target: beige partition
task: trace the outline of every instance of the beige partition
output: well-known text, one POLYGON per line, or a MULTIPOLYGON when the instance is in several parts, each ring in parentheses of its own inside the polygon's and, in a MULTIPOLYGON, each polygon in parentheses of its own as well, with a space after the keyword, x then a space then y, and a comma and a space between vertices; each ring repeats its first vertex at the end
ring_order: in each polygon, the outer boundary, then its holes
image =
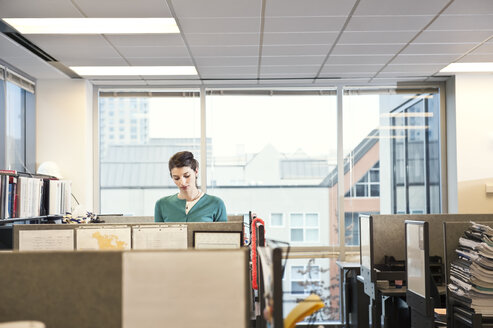
POLYGON ((2 286, 0 296, 0 317, 2 321, 29 320, 39 320, 51 328, 66 327, 92 328, 97 327, 116 328, 122 326, 121 318, 122 282, 121 270, 122 266, 122 257, 120 252, 80 252, 24 253, 15 252, 11 253, 0 253, 0 261, 2 269, 2 286))
POLYGON ((154 217, 152 216, 121 216, 123 215, 117 216, 104 215, 102 216, 98 216, 98 219, 104 221, 104 223, 111 224, 128 224, 149 223, 153 223, 154 221, 154 217))
MULTIPOLYGON (((57 230, 73 230, 86 227, 94 228, 95 227, 109 228, 114 227, 128 227, 153 226, 169 226, 186 225, 187 229, 187 244, 189 248, 193 248, 194 234, 195 231, 208 232, 235 232, 242 233, 243 227, 243 222, 194 222, 182 223, 178 222, 176 223, 149 223, 115 224, 46 224, 14 225, 13 230, 13 249, 17 250, 21 249, 19 242, 22 232, 29 231, 43 231, 49 233, 50 231, 57 230)), ((77 233, 74 233, 74 249, 76 248, 77 238, 77 233)))
MULTIPOLYGON (((102 215, 97 217, 106 223, 154 223, 154 216, 134 216, 112 215, 102 215)), ((242 215, 227 215, 227 222, 243 222, 244 216, 242 215)))
POLYGON ((0 253, 3 286, 0 295, 0 317, 4 321, 27 320, 39 320, 51 328, 137 327, 142 328, 165 327, 248 327, 249 316, 248 267, 248 253, 246 249, 236 250, 210 250, 95 252, 20 252, 0 253))
POLYGON ((493 221, 493 214, 431 214, 427 215, 372 215, 373 219, 373 247, 374 263, 379 264, 384 263, 385 255, 392 256, 397 260, 405 260, 405 220, 412 220, 425 221, 429 223, 430 247, 430 256, 439 256, 443 258, 444 245, 443 228, 443 222, 468 221, 493 221))

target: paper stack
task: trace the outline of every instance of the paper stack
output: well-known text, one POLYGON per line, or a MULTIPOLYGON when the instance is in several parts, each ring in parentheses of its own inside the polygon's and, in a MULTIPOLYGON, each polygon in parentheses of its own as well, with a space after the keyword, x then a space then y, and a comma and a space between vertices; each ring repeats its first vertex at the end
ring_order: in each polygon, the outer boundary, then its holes
POLYGON ((490 316, 493 315, 493 229, 487 226, 472 222, 471 226, 459 240, 459 246, 457 251, 459 258, 451 263, 449 290, 458 298, 469 305, 477 313, 490 316))

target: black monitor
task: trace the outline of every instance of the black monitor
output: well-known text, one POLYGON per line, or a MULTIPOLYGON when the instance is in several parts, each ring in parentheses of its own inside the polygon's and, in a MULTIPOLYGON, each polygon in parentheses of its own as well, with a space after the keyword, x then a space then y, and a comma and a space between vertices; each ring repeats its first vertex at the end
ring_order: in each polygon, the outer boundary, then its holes
POLYGON ((431 296, 431 279, 429 263, 429 231, 428 222, 405 220, 405 227, 406 255, 406 272, 407 284, 406 299, 408 304, 411 309, 411 326, 423 328, 428 327, 433 327, 434 321, 433 300, 431 296))

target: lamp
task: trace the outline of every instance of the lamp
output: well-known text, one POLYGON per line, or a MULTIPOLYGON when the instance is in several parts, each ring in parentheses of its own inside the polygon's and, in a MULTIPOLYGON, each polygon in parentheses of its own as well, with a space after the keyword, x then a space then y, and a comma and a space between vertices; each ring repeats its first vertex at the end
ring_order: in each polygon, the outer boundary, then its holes
POLYGON ((59 166, 54 162, 50 161, 47 161, 40 164, 37 170, 37 174, 40 174, 52 176, 57 178, 58 179, 62 179, 63 177, 61 174, 59 166))

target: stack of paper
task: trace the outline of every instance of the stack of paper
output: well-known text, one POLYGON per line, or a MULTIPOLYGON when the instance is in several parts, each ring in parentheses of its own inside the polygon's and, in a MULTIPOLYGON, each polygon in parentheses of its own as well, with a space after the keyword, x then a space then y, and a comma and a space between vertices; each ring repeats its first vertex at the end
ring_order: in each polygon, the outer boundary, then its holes
POLYGON ((484 315, 493 315, 493 231, 490 227, 472 222, 471 226, 459 240, 459 246, 457 251, 459 258, 451 263, 449 290, 458 298, 469 305, 476 313, 480 313, 484 315))

